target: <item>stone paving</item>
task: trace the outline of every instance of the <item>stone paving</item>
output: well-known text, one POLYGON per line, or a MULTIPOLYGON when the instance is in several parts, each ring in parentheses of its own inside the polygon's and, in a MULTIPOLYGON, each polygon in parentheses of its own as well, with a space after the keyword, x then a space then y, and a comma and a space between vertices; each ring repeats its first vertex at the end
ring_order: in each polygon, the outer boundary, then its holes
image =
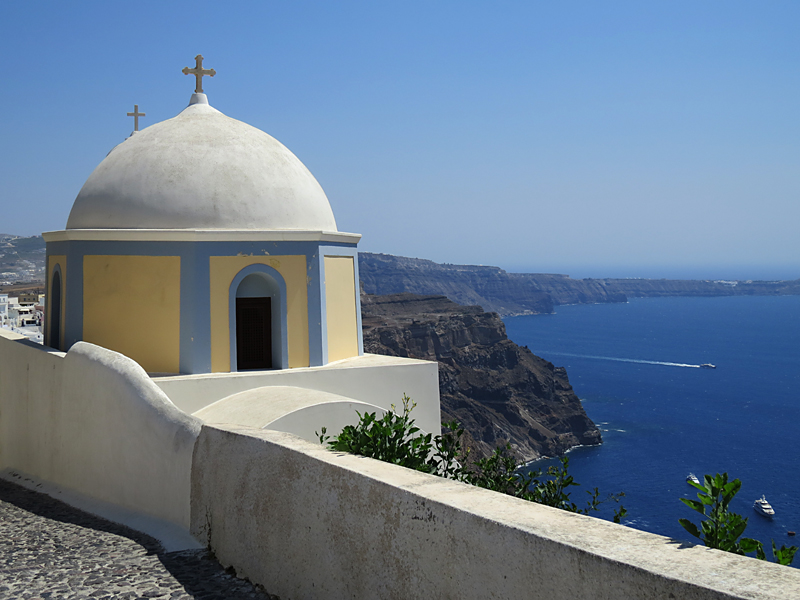
POLYGON ((208 600, 237 599, 278 600, 262 589, 225 571, 207 550, 199 550, 165 553, 158 541, 142 533, 81 511, 43 494, 38 493, 0 479, 0 599, 80 598, 149 599, 179 600, 188 599, 208 600))

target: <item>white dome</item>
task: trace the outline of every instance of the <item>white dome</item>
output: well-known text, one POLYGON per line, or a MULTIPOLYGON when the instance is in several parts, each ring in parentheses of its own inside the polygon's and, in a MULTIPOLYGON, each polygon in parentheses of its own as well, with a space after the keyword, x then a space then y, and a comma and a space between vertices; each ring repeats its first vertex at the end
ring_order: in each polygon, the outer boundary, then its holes
POLYGON ((334 216, 324 191, 310 172, 291 151, 265 132, 225 115, 208 105, 204 94, 194 94, 192 104, 174 118, 155 124, 135 134, 112 150, 89 177, 74 202, 67 224, 67 229, 212 229, 337 231, 334 216))

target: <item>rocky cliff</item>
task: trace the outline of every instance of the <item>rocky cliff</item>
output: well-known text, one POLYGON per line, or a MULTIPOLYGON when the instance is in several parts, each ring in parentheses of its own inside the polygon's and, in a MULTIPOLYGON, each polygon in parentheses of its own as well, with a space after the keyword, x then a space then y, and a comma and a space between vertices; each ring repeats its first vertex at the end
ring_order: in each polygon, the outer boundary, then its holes
POLYGON ((438 361, 443 421, 458 420, 470 436, 473 455, 486 456, 498 446, 509 442, 523 460, 561 454, 572 446, 602 443, 600 432, 587 415, 571 387, 565 371, 534 355, 527 348, 518 346, 507 338, 503 322, 496 313, 485 312, 478 306, 461 306, 442 296, 422 296, 409 294, 383 296, 362 295, 362 315, 365 352, 438 361))
POLYGON ((475 304, 502 315, 552 313, 554 306, 568 304, 624 302, 630 297, 772 295, 800 295, 800 280, 780 281, 669 280, 665 279, 573 279, 566 275, 531 273, 509 273, 498 267, 486 266, 439 264, 428 260, 380 254, 359 253, 359 266, 363 292, 374 294, 391 294, 407 292, 419 294, 441 294, 461 304, 475 304))
POLYGON ((749 281, 694 280, 642 279, 604 279, 609 288, 618 290, 630 297, 696 296, 787 295, 800 295, 800 280, 780 281, 749 281))
POLYGON ((608 290, 602 280, 573 280, 566 275, 548 274, 523 274, 509 273, 498 267, 486 266, 439 264, 428 260, 402 257, 383 254, 359 253, 359 273, 362 284, 362 291, 369 294, 392 294, 405 292, 419 294, 441 294, 460 304, 469 305, 480 305, 483 309, 505 315, 551 313, 555 304, 566 304, 608 302, 626 302, 626 296, 614 290, 608 290))

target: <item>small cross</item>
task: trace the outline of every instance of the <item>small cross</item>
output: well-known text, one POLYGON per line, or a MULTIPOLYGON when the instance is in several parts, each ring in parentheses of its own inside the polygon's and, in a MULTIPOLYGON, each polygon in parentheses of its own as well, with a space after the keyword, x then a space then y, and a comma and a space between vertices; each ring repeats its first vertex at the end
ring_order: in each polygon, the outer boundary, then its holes
POLYGON ((139 117, 142 116, 142 117, 147 115, 144 113, 139 113, 138 108, 138 104, 134 104, 134 112, 132 113, 130 112, 126 115, 134 117, 134 132, 139 131, 139 117))
POLYGON ((182 72, 187 75, 191 74, 196 76, 196 86, 195 93, 203 93, 202 84, 202 76, 207 75, 213 77, 216 73, 214 69, 203 69, 202 63, 205 58, 199 54, 195 58, 196 62, 196 66, 193 70, 188 67, 183 68, 182 72))

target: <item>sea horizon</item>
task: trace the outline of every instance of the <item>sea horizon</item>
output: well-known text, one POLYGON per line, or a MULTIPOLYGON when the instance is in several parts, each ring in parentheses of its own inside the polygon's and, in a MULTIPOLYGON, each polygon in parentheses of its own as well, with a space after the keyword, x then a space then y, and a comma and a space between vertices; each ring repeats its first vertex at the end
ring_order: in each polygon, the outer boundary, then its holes
POLYGON ((743 266, 739 265, 659 266, 602 265, 598 266, 569 266, 558 268, 544 268, 540 266, 525 266, 513 265, 500 267, 510 273, 534 273, 567 275, 573 279, 663 279, 713 281, 719 280, 742 281, 791 281, 800 279, 800 265, 788 264, 786 265, 757 265, 743 266))

